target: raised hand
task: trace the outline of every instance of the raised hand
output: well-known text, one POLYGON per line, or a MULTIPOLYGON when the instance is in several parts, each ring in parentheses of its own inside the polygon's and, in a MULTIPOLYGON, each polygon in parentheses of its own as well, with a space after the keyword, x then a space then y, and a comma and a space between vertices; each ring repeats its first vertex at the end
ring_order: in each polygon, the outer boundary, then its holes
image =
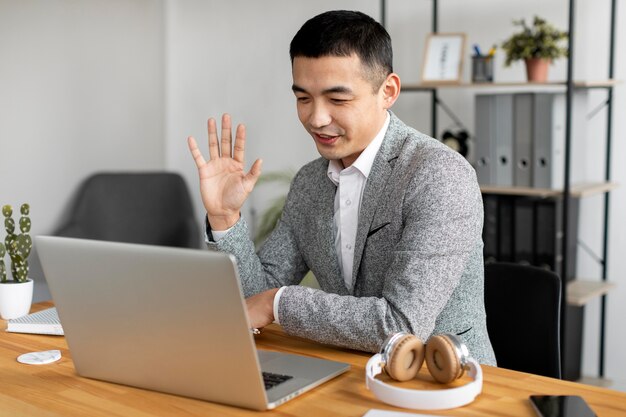
POLYGON ((231 117, 226 113, 222 117, 221 140, 221 147, 218 143, 218 139, 216 122, 212 117, 208 121, 209 160, 207 162, 198 148, 196 140, 192 137, 188 137, 188 145, 198 169, 202 201, 205 207, 210 225, 213 230, 225 230, 231 227, 239 220, 241 207, 252 190, 261 173, 261 159, 256 160, 247 174, 244 170, 245 132, 245 125, 237 125, 234 147, 232 145, 231 117))

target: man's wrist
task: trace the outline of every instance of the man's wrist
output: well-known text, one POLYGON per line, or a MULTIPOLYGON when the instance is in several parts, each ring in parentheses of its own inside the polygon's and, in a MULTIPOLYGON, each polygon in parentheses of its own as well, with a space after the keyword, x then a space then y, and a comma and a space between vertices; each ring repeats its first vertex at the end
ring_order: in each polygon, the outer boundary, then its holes
POLYGON ((215 231, 225 231, 231 228, 239 221, 240 217, 240 212, 235 215, 229 216, 211 216, 207 214, 207 219, 209 224, 209 228, 215 231))
POLYGON ((205 215, 204 226, 204 239, 207 244, 216 243, 226 236, 234 226, 225 230, 216 230, 212 229, 209 223, 208 216, 205 215))

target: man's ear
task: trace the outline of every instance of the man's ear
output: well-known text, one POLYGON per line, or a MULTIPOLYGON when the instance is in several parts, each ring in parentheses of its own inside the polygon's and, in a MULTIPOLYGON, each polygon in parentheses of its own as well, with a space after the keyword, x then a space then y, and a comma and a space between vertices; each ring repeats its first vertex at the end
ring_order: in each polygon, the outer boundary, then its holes
POLYGON ((400 93, 401 88, 401 84, 400 77, 394 73, 390 73, 386 78, 382 86, 381 86, 383 97, 383 108, 387 109, 391 108, 397 99, 400 93))

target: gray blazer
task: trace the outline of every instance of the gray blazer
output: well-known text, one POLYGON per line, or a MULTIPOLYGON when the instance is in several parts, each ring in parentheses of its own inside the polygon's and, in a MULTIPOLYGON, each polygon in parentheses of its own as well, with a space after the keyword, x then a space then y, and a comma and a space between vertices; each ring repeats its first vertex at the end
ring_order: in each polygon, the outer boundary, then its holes
POLYGON ((283 213, 278 225, 256 255, 245 220, 241 219, 219 243, 209 243, 209 248, 234 254, 237 259, 242 284, 246 297, 270 288, 289 286, 283 291, 279 304, 280 323, 287 333, 334 345, 372 352, 378 351, 388 334, 406 330, 426 341, 432 334, 457 333, 467 345, 472 356, 483 364, 495 364, 495 358, 487 333, 483 296, 484 288, 482 228, 483 222, 482 199, 474 170, 462 156, 435 140, 407 126, 391 113, 390 124, 382 145, 375 159, 363 193, 356 238, 352 288, 347 289, 342 278, 334 243, 333 224, 335 186, 327 176, 328 160, 319 158, 302 167, 292 182, 283 213), (297 285, 309 270, 313 272, 322 289, 313 289, 297 285))

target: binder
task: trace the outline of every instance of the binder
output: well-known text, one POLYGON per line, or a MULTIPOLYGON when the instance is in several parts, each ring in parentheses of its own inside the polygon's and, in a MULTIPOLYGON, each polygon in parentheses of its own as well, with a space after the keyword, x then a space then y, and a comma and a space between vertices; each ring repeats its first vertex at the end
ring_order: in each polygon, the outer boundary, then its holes
POLYGON ((513 243, 514 225, 513 210, 515 197, 506 195, 501 195, 498 199, 498 255, 497 257, 499 262, 513 262, 513 243))
POLYGON ((494 118, 493 129, 493 134, 496 139, 491 142, 495 147, 495 184, 505 186, 511 186, 514 184, 513 177, 513 94, 500 94, 493 96, 493 114, 494 118))
POLYGON ((535 265, 553 271, 560 270, 561 248, 560 242, 562 238, 562 233, 560 233, 561 206, 559 203, 560 199, 554 199, 550 198, 536 201, 535 206, 535 214, 536 218, 535 227, 535 265))
POLYGON ((483 234, 484 249, 483 254, 485 263, 489 263, 498 261, 498 195, 483 194, 484 217, 483 234))
MULTIPOLYGON (((532 187, 562 189, 564 185, 564 160, 566 111, 565 106, 565 93, 535 93, 533 97, 533 120, 532 124, 533 134, 532 152, 533 156, 532 177, 532 187)), ((588 90, 575 90, 573 99, 572 116, 571 147, 579 150, 585 148, 586 128, 586 117, 588 97, 588 90)), ((575 182, 584 179, 586 159, 583 151, 579 154, 572 154, 572 160, 571 181, 575 182)))
MULTIPOLYGON (((580 198, 570 198, 568 208, 568 228, 567 232, 568 236, 567 249, 567 276, 565 279, 569 281, 576 279, 578 243, 578 228, 580 204, 580 198)), ((558 220, 559 221, 558 226, 559 230, 562 230, 562 210, 559 205, 559 210, 560 214, 558 220)), ((560 240, 559 245, 562 246, 562 233, 560 233, 560 240)), ((562 205, 562 200, 558 203, 562 205)), ((562 264, 562 259, 560 261, 562 264)))
POLYGON ((519 197, 515 199, 513 211, 514 215, 514 254, 513 252, 514 261, 522 264, 531 265, 535 265, 534 252, 534 204, 533 199, 525 197, 519 197))
MULTIPOLYGON (((544 93, 533 94, 532 137, 532 153, 533 157, 532 174, 532 186, 538 188, 553 188, 552 178, 553 154, 554 145, 553 141, 555 137, 552 127, 554 118, 553 113, 553 104, 554 94, 544 93)), ((556 158, 560 157, 555 155, 556 158)))
POLYGON ((494 139, 492 135, 492 102, 491 95, 476 95, 475 100, 475 121, 476 159, 476 171, 479 184, 493 184, 495 180, 495 163, 494 165, 495 154, 493 153, 494 147, 491 143, 494 139))
MULTIPOLYGON (((564 165, 565 131, 566 120, 565 119, 566 112, 565 105, 565 94, 555 94, 553 98, 552 108, 551 135, 551 146, 549 150, 550 154, 549 162, 551 162, 551 166, 549 170, 550 180, 550 188, 557 189, 562 189, 564 185, 564 165)), ((572 135, 576 135, 576 131, 572 131, 572 135)))
POLYGON ((533 94, 528 93, 514 95, 514 151, 513 153, 514 159, 513 173, 514 185, 528 187, 532 186, 531 165, 532 167, 532 146, 533 124, 533 94))
POLYGON ((508 186, 513 185, 513 173, 512 169, 513 159, 513 94, 484 94, 476 96, 475 105, 476 151, 476 170, 479 184, 488 184, 508 186))

